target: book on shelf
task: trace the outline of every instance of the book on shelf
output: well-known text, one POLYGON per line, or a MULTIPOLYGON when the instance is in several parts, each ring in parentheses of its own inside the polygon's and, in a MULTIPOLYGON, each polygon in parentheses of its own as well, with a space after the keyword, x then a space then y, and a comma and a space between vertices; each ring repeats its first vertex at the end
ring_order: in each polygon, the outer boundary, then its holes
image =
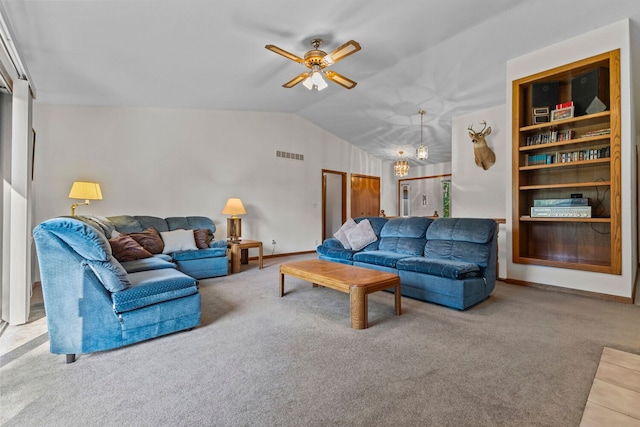
POLYGON ((525 140, 525 145, 530 146, 550 143, 555 142, 567 141, 573 139, 575 135, 575 130, 569 130, 559 131, 556 129, 549 130, 551 131, 540 133, 535 135, 527 136, 525 140))
POLYGON ((611 129, 609 128, 605 128, 603 129, 595 130, 586 132, 586 133, 580 136, 580 138, 595 137, 593 136, 607 135, 611 133, 611 129))
POLYGON ((558 110, 566 108, 568 108, 574 105, 573 101, 569 101, 564 103, 556 104, 555 109, 558 110))
POLYGON ((603 147, 570 151, 539 154, 525 154, 525 166, 532 166, 548 164, 563 163, 591 160, 610 157, 610 146, 603 147))

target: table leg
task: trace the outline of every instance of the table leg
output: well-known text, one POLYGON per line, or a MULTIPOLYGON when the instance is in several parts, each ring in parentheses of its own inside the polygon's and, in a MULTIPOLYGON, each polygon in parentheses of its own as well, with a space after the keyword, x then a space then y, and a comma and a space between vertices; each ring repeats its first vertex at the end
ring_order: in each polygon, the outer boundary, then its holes
POLYGON ((351 322, 351 327, 354 329, 366 329, 368 326, 368 296, 363 287, 352 286, 350 289, 351 322))
POLYGON ((262 269, 263 267, 263 245, 261 241, 259 244, 259 269, 262 269))
POLYGON ((236 273, 240 271, 240 253, 241 251, 239 246, 237 245, 232 245, 232 266, 231 271, 232 273, 236 273))
POLYGON ((397 315, 401 315, 401 285, 399 284, 395 286, 395 292, 394 290, 395 298, 395 307, 396 313, 397 315))
POLYGON ((286 276, 282 273, 280 273, 279 288, 279 297, 283 297, 284 293, 284 276, 286 276))

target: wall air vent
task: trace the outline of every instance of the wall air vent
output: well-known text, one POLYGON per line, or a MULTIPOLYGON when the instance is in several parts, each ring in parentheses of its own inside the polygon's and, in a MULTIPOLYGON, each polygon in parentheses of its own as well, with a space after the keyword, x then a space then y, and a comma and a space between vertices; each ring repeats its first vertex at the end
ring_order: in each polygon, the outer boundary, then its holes
POLYGON ((281 151, 276 151, 276 157, 278 157, 295 160, 299 160, 303 161, 304 160, 304 156, 303 154, 299 154, 281 151))

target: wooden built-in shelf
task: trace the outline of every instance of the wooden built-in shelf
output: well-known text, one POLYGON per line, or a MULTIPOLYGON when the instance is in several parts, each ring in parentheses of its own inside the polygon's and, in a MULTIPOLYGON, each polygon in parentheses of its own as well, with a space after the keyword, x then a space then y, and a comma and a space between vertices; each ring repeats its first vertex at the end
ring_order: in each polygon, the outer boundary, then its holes
POLYGON ((520 263, 614 274, 621 274, 622 240, 621 215, 620 51, 615 50, 512 81, 512 186, 513 190, 512 209, 512 234, 513 262, 520 263), (598 96, 606 105, 606 111, 532 125, 532 108, 537 107, 530 98, 535 83, 558 83, 558 104, 572 101, 572 79, 600 68, 598 96), (530 217, 530 211, 536 200, 573 198, 577 192, 581 197, 590 199, 591 211, 596 217, 530 217), (528 161, 534 163, 547 155, 558 157, 567 153, 583 152, 608 148, 604 158, 527 165, 528 161), (540 143, 540 140, 556 139, 556 134, 551 132, 557 132, 557 137, 571 137, 565 140, 540 143))
POLYGON ((521 191, 533 190, 552 189, 570 188, 591 187, 597 187, 601 186, 605 187, 611 185, 611 181, 590 181, 586 182, 557 184, 526 185, 520 186, 521 191))
POLYGON ((610 223, 612 218, 605 218, 593 217, 589 218, 581 217, 533 217, 524 215, 520 217, 520 221, 535 222, 579 222, 590 223, 588 222, 597 223, 610 223))

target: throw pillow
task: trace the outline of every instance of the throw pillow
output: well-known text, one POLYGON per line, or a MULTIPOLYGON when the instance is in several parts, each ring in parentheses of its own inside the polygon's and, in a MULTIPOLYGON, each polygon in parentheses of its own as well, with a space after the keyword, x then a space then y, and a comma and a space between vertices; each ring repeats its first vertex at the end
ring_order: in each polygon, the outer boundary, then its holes
POLYGON ((164 244, 164 248, 162 253, 167 254, 184 250, 196 250, 198 249, 196 245, 193 230, 178 229, 172 231, 164 232, 160 232, 164 244))
POLYGON ((152 254, 161 254, 164 248, 164 243, 159 233, 155 228, 149 227, 141 232, 127 234, 134 239, 138 243, 152 254))
POLYGON ((346 236, 346 232, 351 229, 357 226, 356 222, 350 217, 333 236, 341 242, 345 249, 351 249, 351 246, 346 236))
POLYGON ((116 238, 109 239, 109 243, 111 247, 113 255, 119 262, 125 262, 154 256, 139 244, 131 237, 122 233, 121 235, 116 238))
POLYGON ((367 219, 363 219, 354 227, 350 229, 345 233, 350 245, 353 250, 357 251, 363 248, 369 244, 375 242, 377 239, 377 237, 371 226, 369 221, 367 219))
POLYGON ((207 229, 195 229, 193 231, 196 245, 198 249, 205 249, 209 248, 209 241, 210 243, 209 234, 209 230, 207 229))

